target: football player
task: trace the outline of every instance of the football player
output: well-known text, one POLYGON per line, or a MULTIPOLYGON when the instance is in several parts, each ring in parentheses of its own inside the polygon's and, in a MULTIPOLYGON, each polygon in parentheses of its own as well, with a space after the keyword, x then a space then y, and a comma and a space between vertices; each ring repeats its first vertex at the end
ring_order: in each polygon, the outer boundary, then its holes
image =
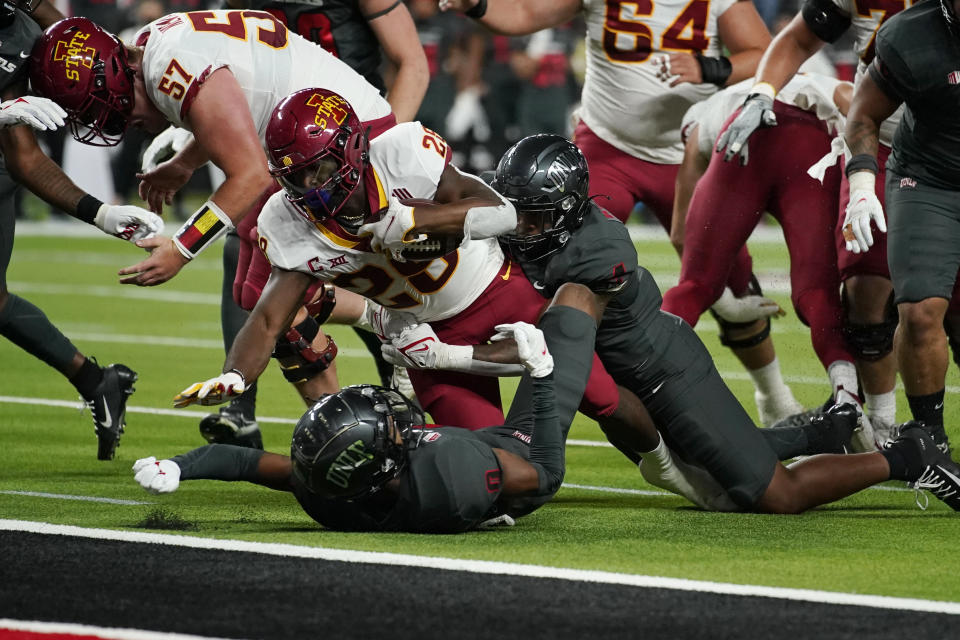
POLYGON ((348 387, 319 401, 303 415, 294 430, 290 457, 226 445, 211 445, 168 459, 144 458, 134 464, 135 480, 150 493, 174 492, 182 480, 203 479, 244 480, 293 493, 305 512, 327 528, 343 530, 460 533, 488 523, 512 523, 514 518, 528 513, 550 499, 560 486, 565 472, 564 451, 566 435, 590 373, 593 342, 601 312, 589 290, 576 284, 559 289, 553 305, 542 315, 541 330, 525 323, 499 325, 497 335, 517 341, 510 360, 521 363, 529 372, 532 412, 504 424, 474 431, 426 424, 423 413, 396 391, 368 385, 348 387))
MULTIPOLYGON (((693 107, 684 119, 687 151, 678 179, 678 194, 674 228, 687 229, 682 255, 681 283, 664 293, 662 309, 686 320, 692 326, 723 291, 723 275, 765 212, 769 212, 780 222, 790 254, 791 296, 797 314, 810 328, 813 345, 832 383, 832 394, 828 405, 851 402, 860 408, 854 359, 844 342, 835 249, 832 241, 840 172, 830 167, 825 173, 822 185, 806 171, 831 150, 831 138, 842 126, 853 85, 822 76, 798 75, 781 91, 774 105, 780 126, 757 132, 752 146, 754 157, 762 160, 745 166, 720 161, 712 148, 725 123, 739 107, 753 83, 749 80, 724 90, 693 107), (690 203, 688 211, 681 208, 680 202, 690 203)), ((858 451, 875 450, 874 434, 866 418, 854 442, 858 451)), ((876 437, 881 445, 891 434, 876 437)))
MULTIPOLYGON (((461 11, 494 32, 517 37, 562 24, 582 14, 587 23, 587 70, 574 136, 591 168, 590 194, 603 194, 606 209, 625 222, 639 200, 654 213, 665 230, 670 233, 676 176, 683 154, 680 127, 683 114, 692 105, 724 87, 752 76, 770 36, 752 3, 729 0, 692 4, 684 0, 670 0, 641 5, 634 2, 587 0, 441 0, 441 9, 461 11)), ((715 309, 723 341, 746 367, 758 391, 759 408, 771 422, 803 409, 783 381, 769 334, 769 316, 779 312, 777 305, 733 304, 733 310, 720 304, 715 309), (745 305, 753 312, 740 318, 745 305)), ((737 298, 761 294, 746 246, 739 253, 726 283, 737 298)))
MULTIPOLYGON (((888 265, 885 234, 870 232, 871 222, 882 232, 886 229, 885 220, 872 220, 871 211, 880 211, 884 200, 883 173, 893 134, 903 111, 896 111, 882 126, 880 139, 878 188, 870 195, 862 188, 851 198, 851 185, 844 174, 842 178, 835 235, 844 309, 844 330, 849 350, 854 354, 864 394, 864 403, 874 429, 881 438, 890 435, 896 412, 895 396, 896 366, 892 352, 897 315, 888 265), (875 250, 866 251, 874 243, 875 250)), ((835 42, 852 29, 859 61, 856 77, 858 83, 874 57, 877 30, 885 22, 915 0, 893 0, 878 8, 851 0, 805 0, 799 13, 774 39, 758 64, 755 84, 736 119, 729 127, 729 134, 719 147, 727 161, 738 155, 746 162, 749 139, 758 128, 776 125, 776 119, 772 107, 774 97, 804 63, 827 43, 835 42)))
MULTIPOLYGON (((706 348, 686 322, 660 309, 661 296, 649 271, 637 265, 637 255, 626 228, 587 197, 587 164, 576 146, 559 136, 541 135, 522 139, 502 157, 491 185, 516 206, 518 227, 501 238, 528 277, 550 295, 571 281, 591 289, 603 314, 596 335, 596 352, 616 382, 634 393, 642 401, 667 444, 679 460, 706 471, 713 484, 699 483, 700 489, 714 491, 697 502, 718 509, 741 509, 775 513, 797 513, 892 478, 916 482, 955 509, 960 511, 960 468, 936 448, 927 428, 915 422, 901 429, 900 436, 882 452, 812 456, 788 467, 778 463, 780 440, 789 433, 800 439, 824 434, 813 429, 757 429, 721 378, 706 348)), ((826 414, 837 430, 854 427, 859 418, 852 405, 835 405, 826 414)), ((490 346, 475 345, 470 356, 483 361, 490 346)), ((440 355, 446 348, 434 340, 429 347, 440 355)), ((394 346, 404 347, 403 336, 394 346)))
MULTIPOLYGON (((216 405, 238 394, 265 369, 278 334, 285 330, 306 289, 318 280, 361 295, 395 312, 404 312, 417 322, 430 322, 440 336, 453 344, 468 345, 487 340, 497 324, 521 321, 535 323, 546 302, 501 251, 495 236, 517 225, 513 207, 477 177, 465 174, 449 163, 450 149, 443 137, 417 123, 400 123, 371 141, 355 112, 343 97, 325 89, 304 89, 294 93, 277 106, 265 134, 271 170, 284 189, 270 198, 259 217, 259 245, 273 266, 267 286, 227 356, 222 375, 184 390, 176 402, 182 405, 197 401, 216 405)), ((419 401, 438 423, 475 428, 504 423, 497 379, 469 373, 454 374, 415 370, 410 376, 419 401)), ((619 404, 615 387, 599 366, 586 393, 587 415, 610 418, 619 404)), ((287 367, 309 375, 321 355, 300 351, 301 367, 289 362, 287 367)), ((306 320, 293 327, 307 340, 321 333, 315 321, 306 320)))
POLYGON ((42 32, 29 13, 36 9, 35 19, 47 23, 63 17, 48 2, 18 2, 8 0, 0 3, 0 92, 5 101, 0 106, 0 148, 3 154, 3 167, 0 174, 0 334, 60 372, 72 383, 90 409, 98 441, 98 460, 112 459, 125 425, 125 406, 137 374, 121 363, 103 367, 85 356, 56 328, 38 307, 7 290, 6 270, 11 258, 15 228, 15 193, 19 185, 23 185, 52 205, 114 236, 133 241, 149 238, 163 229, 163 221, 155 214, 137 207, 107 205, 77 187, 40 148, 30 126, 15 126, 25 123, 41 130, 54 129, 64 124, 65 113, 58 105, 43 98, 26 95, 28 54, 42 32))
POLYGON ((887 255, 900 320, 894 339, 897 362, 912 415, 933 429, 939 448, 948 453, 950 448, 943 421, 947 351, 943 322, 957 284, 960 255, 957 251, 960 220, 958 189, 960 182, 960 128, 950 114, 958 103, 955 87, 960 83, 960 33, 956 1, 917 3, 885 23, 877 33, 874 58, 856 89, 845 131, 845 139, 853 156, 845 167, 853 190, 865 193, 864 216, 881 221, 884 214, 880 201, 872 195, 883 183, 878 181, 880 133, 888 117, 903 106, 903 117, 895 133, 886 166, 886 210, 890 226, 887 255))
MULTIPOLYGON (((266 0, 227 0, 228 8, 267 11, 295 32, 338 57, 384 94, 398 122, 412 121, 426 90, 429 73, 425 54, 409 11, 400 0, 330 0, 319 4, 312 3, 266 0), (395 70, 388 93, 381 72, 381 49, 395 70)), ((223 260, 224 267, 221 312, 225 349, 227 350, 262 291, 270 272, 270 265, 256 246, 256 224, 262 202, 280 187, 273 182, 259 202, 244 217, 237 228, 227 233, 224 243, 223 260)), ((256 384, 232 402, 201 421, 200 430, 210 441, 228 441, 256 428, 255 412, 256 384)), ((145 173, 159 164, 156 154, 167 148, 179 150, 190 140, 189 134, 174 142, 175 138, 187 132, 172 127, 157 136, 144 155, 145 173)), ((375 357, 381 382, 387 386, 395 369, 381 359, 379 339, 367 330, 354 329, 375 357)), ((323 380, 317 380, 299 390, 312 398, 337 389, 335 362, 331 362, 323 380)), ((346 294, 340 291, 338 296, 341 310, 346 306, 346 294)), ((325 342, 315 345, 320 352, 327 348, 325 342)))

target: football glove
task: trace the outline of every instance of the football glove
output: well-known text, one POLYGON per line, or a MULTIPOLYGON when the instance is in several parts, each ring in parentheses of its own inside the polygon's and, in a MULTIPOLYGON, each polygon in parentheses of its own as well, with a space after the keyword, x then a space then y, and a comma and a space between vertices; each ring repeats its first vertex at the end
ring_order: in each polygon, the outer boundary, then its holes
POLYGON ((761 295, 749 295, 739 298, 735 297, 730 288, 724 288, 722 295, 710 308, 725 321, 733 323, 746 323, 769 317, 784 317, 785 312, 776 301, 761 295))
POLYGON ((24 124, 39 130, 54 130, 65 124, 66 112, 56 103, 49 99, 38 96, 24 96, 0 103, 0 128, 4 128, 24 124))
POLYGON ((849 201, 847 205, 843 229, 846 250, 856 253, 867 252, 874 243, 874 239, 871 229, 871 221, 876 224, 877 230, 885 233, 887 229, 882 206, 877 197, 874 189, 851 190, 849 201))
POLYGON ((543 332, 533 325, 523 322, 496 325, 497 334, 491 337, 491 341, 498 341, 512 338, 516 341, 519 359, 526 370, 535 378, 540 378, 552 373, 554 366, 553 358, 547 347, 543 332))
POLYGON ((742 166, 748 162, 748 151, 747 142, 750 136, 759 128, 776 126, 777 122, 773 109, 774 98, 761 93, 753 93, 748 96, 739 113, 736 117, 721 134, 717 141, 716 152, 720 153, 726 149, 723 159, 727 162, 739 153, 742 166))
POLYGON ((113 205, 103 204, 99 208, 94 220, 95 226, 110 235, 134 242, 157 235, 163 231, 164 223, 160 217, 150 211, 131 205, 113 205))
POLYGON ((445 369, 449 359, 447 352, 450 346, 440 340, 430 325, 425 323, 405 327, 391 342, 382 345, 381 350, 385 360, 390 363, 401 367, 419 369, 445 369))
POLYGON ((415 225, 413 212, 415 208, 402 204, 397 200, 393 200, 379 221, 362 225, 359 230, 359 235, 371 234, 370 246, 373 251, 377 252, 402 249, 408 244, 426 239, 426 234, 418 234, 414 236, 408 236, 415 225))
POLYGON ((207 381, 194 383, 175 396, 173 405, 177 408, 183 408, 195 402, 205 406, 220 404, 228 401, 242 394, 246 388, 243 376, 235 370, 231 370, 207 381))
POLYGON ((193 135, 190 131, 172 126, 170 126, 155 137, 148 146, 144 153, 142 163, 142 173, 146 173, 155 169, 160 164, 176 154, 181 150, 193 139, 193 135))
POLYGON ((181 469, 176 463, 168 459, 157 461, 154 456, 136 460, 132 468, 135 475, 134 479, 147 491, 154 494, 163 494, 175 492, 180 484, 181 469))

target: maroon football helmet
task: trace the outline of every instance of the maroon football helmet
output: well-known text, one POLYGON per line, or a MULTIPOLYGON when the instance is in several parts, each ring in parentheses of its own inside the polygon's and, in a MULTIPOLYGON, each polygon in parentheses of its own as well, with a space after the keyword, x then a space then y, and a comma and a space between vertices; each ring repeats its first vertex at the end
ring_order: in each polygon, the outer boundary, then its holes
POLYGON ((324 89, 303 89, 288 96, 275 108, 265 134, 270 174, 279 180, 287 199, 309 220, 318 222, 333 217, 343 226, 353 230, 362 223, 361 219, 348 219, 335 215, 362 182, 364 169, 368 163, 368 140, 360 121, 347 101, 337 93, 324 89))
POLYGON ((72 134, 78 141, 96 146, 113 146, 119 143, 123 138, 134 103, 133 72, 128 66, 126 49, 119 39, 85 18, 75 17, 59 21, 49 27, 33 48, 30 63, 30 79, 35 92, 57 102, 68 114, 68 121, 72 134))

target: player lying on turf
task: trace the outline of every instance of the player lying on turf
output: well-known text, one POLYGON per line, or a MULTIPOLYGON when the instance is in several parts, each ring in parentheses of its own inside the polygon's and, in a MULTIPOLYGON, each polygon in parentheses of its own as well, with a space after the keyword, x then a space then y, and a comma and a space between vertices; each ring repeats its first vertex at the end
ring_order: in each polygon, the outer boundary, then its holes
MULTIPOLYGON (((719 374, 705 346, 686 322, 660 309, 661 297, 652 275, 638 264, 636 249, 625 227, 587 197, 588 171, 585 159, 573 143, 557 135, 540 135, 527 137, 509 149, 499 164, 491 186, 514 204, 518 218, 516 230, 501 240, 536 288, 550 295, 566 283, 576 282, 590 289, 603 313, 596 337, 596 353, 615 381, 639 397, 677 459, 706 470, 708 482, 695 484, 709 493, 696 502, 714 509, 739 509, 777 513, 796 513, 841 498, 879 482, 896 479, 919 483, 953 508, 960 510, 960 468, 937 449, 928 431, 917 423, 907 423, 891 446, 878 453, 814 456, 787 467, 780 463, 786 430, 757 429, 719 374)), ((403 330, 384 355, 408 366, 461 366, 465 358, 485 360, 492 346, 458 347, 443 344, 425 324, 403 330)), ((854 405, 844 404, 830 409, 832 421, 857 423, 854 405)), ((630 433, 607 433, 621 451, 637 450, 630 433)), ((522 381, 516 397, 528 398, 522 381)))
POLYGON ((559 489, 564 475, 564 443, 590 372, 596 327, 602 312, 589 290, 577 284, 561 288, 551 306, 544 314, 539 329, 523 322, 499 327, 501 337, 515 338, 516 351, 499 347, 497 360, 520 361, 529 372, 532 410, 523 420, 477 430, 426 425, 423 413, 396 391, 368 385, 348 387, 317 402, 298 422, 292 438, 291 457, 230 445, 213 444, 166 460, 142 459, 134 464, 135 480, 152 493, 168 493, 177 489, 181 480, 196 479, 243 480, 294 493, 304 510, 318 522, 331 529, 449 533, 469 530, 495 518, 523 516, 544 503, 559 489))

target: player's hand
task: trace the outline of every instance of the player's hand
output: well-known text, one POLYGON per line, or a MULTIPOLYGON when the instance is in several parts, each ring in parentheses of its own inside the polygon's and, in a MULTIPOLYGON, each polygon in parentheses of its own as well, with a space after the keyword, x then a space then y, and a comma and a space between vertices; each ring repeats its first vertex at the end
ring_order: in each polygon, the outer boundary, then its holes
POLYGON ((698 84, 702 83, 702 70, 697 58, 692 54, 684 52, 665 54, 658 56, 653 60, 656 70, 657 79, 671 87, 684 83, 698 84))
POLYGON ((163 162, 169 159, 183 149, 193 138, 193 134, 189 131, 174 126, 170 126, 155 137, 148 146, 143 155, 141 172, 147 173, 155 169, 163 162))
POLYGON ((164 237, 153 237, 136 241, 136 245, 150 252, 150 256, 143 261, 120 270, 117 275, 128 277, 121 278, 120 284, 134 284, 140 286, 154 286, 164 283, 176 275, 188 261, 175 246, 170 238, 164 237))
POLYGON ((387 362, 402 367, 420 369, 429 369, 442 368, 447 359, 445 355, 449 345, 440 340, 430 325, 426 323, 410 325, 404 329, 388 343, 381 345, 382 354, 387 362))
POLYGON ((416 317, 412 314, 400 311, 392 311, 368 299, 364 311, 364 324, 369 324, 372 331, 384 342, 388 342, 397 337, 406 328, 418 324, 416 317))
POLYGON ((359 235, 372 235, 369 246, 376 252, 402 249, 406 245, 427 238, 424 234, 411 235, 415 222, 413 212, 415 208, 402 204, 396 199, 391 202, 379 221, 362 225, 359 229, 359 235))
POLYGON ((867 252, 874 243, 874 239, 871 229, 871 220, 875 223, 878 231, 886 233, 887 229, 882 206, 873 190, 852 190, 846 209, 846 213, 842 232, 845 243, 846 250, 856 253, 867 252))
POLYGON ((785 312, 776 301, 761 295, 747 295, 739 298, 735 297, 730 288, 725 288, 720 298, 712 305, 711 309, 724 320, 734 323, 746 323, 769 317, 784 317, 785 312))
POLYGON ((181 472, 180 468, 174 461, 167 459, 157 461, 154 456, 136 460, 132 468, 135 475, 135 480, 147 491, 154 494, 172 493, 179 487, 181 472))
POLYGON ((554 366, 553 358, 547 347, 543 332, 533 325, 523 322, 496 325, 497 333, 490 340, 495 341, 514 339, 517 344, 518 354, 521 364, 527 369, 533 378, 540 378, 552 373, 554 366))
POLYGON ((193 170, 175 158, 162 163, 152 170, 135 175, 141 181, 138 187, 138 194, 148 205, 151 211, 161 215, 163 206, 172 204, 174 195, 180 188, 184 186, 193 174, 193 170))
POLYGON ((174 397, 174 408, 183 408, 195 402, 205 406, 220 404, 230 400, 242 394, 246 389, 244 377, 234 369, 209 380, 192 384, 174 397))
POLYGON ((102 204, 96 214, 94 222, 97 227, 106 233, 133 242, 152 237, 161 232, 165 226, 163 220, 155 214, 139 207, 128 205, 114 205, 102 204))
POLYGON ((38 96, 24 96, 0 103, 0 128, 4 128, 24 124, 39 130, 54 130, 64 125, 67 114, 58 104, 49 99, 38 96))
POLYGON ((725 151, 723 158, 727 162, 739 153, 741 165, 746 165, 749 160, 747 142, 756 129, 776 126, 777 122, 773 109, 773 97, 760 93, 753 93, 748 96, 740 111, 736 117, 719 136, 716 147, 716 153, 725 151))

